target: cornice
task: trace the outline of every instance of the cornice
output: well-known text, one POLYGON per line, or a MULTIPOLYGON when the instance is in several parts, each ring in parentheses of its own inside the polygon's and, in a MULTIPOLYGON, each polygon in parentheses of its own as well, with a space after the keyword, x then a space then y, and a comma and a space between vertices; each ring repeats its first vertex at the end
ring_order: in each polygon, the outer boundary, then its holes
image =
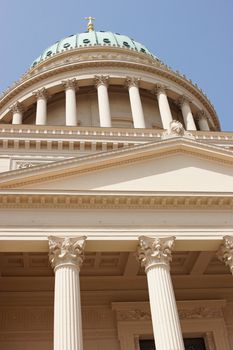
MULTIPOLYGON (((125 49, 120 50, 118 47, 118 51, 124 53, 122 57, 114 60, 114 55, 108 52, 107 54, 103 53, 98 55, 100 56, 99 61, 90 57, 90 60, 87 59, 82 62, 70 62, 67 57, 67 62, 58 62, 58 64, 53 67, 44 67, 44 71, 39 72, 39 66, 33 70, 29 71, 25 76, 4 95, 0 101, 0 109, 9 101, 19 93, 28 87, 33 86, 33 84, 59 73, 71 71, 89 67, 111 67, 132 68, 136 70, 137 74, 141 71, 145 71, 169 79, 174 82, 183 87, 199 100, 207 110, 213 119, 216 128, 220 130, 220 125, 214 107, 202 90, 201 90, 183 75, 181 75, 159 61, 148 57, 151 62, 146 63, 124 60, 124 56, 128 56, 132 59, 132 52, 125 52, 125 49)), ((56 55, 56 59, 62 55, 67 54, 67 52, 56 55)), ((144 54, 134 53, 140 57, 142 54, 145 59, 144 54)), ((91 57, 91 50, 90 55, 91 57)))
POLYGON ((87 193, 73 193, 68 191, 64 193, 52 193, 54 192, 40 193, 36 192, 34 193, 24 190, 12 193, 12 191, 0 190, 0 208, 21 208, 28 209, 32 208, 79 209, 77 208, 86 209, 156 209, 154 210, 175 209, 184 211, 193 210, 209 210, 220 211, 228 210, 232 211, 233 207, 233 193, 227 194, 198 194, 194 195, 190 193, 168 193, 164 194, 160 193, 120 193, 107 193, 95 191, 87 193))

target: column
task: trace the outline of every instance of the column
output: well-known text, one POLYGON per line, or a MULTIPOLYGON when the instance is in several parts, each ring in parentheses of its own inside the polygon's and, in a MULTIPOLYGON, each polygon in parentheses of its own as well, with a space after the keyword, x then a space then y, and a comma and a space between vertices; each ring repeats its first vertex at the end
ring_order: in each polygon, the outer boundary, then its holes
POLYGON ((218 252, 217 253, 218 258, 227 266, 229 267, 232 274, 233 274, 233 236, 224 236, 223 238, 223 242, 220 247, 218 252))
POLYGON ((141 100, 139 90, 139 85, 140 79, 137 78, 127 77, 126 82, 127 87, 128 87, 130 102, 134 127, 135 128, 145 128, 145 123, 141 100))
POLYGON ((44 88, 41 89, 33 93, 36 97, 37 98, 36 117, 36 125, 46 125, 47 119, 47 90, 44 88))
POLYGON ((171 253, 173 249, 175 237, 155 238, 141 236, 139 239, 139 244, 137 252, 138 258, 145 270, 147 277, 148 286, 152 321, 156 350, 184 350, 184 346, 178 313, 170 273, 170 261, 172 260, 171 253))
POLYGON ((23 107, 21 103, 17 102, 11 107, 11 112, 13 113, 12 124, 22 124, 23 114, 23 107))
POLYGON ((189 100, 184 96, 179 99, 179 103, 181 108, 184 121, 186 129, 187 130, 196 130, 196 127, 193 116, 191 111, 190 104, 189 100))
POLYGON ((111 116, 109 100, 108 92, 109 76, 105 76, 101 75, 102 76, 95 76, 95 84, 97 89, 98 101, 100 124, 101 127, 111 127, 111 116))
POLYGON ((65 113, 66 119, 66 125, 69 126, 77 126, 77 117, 76 98, 76 94, 77 84, 76 79, 68 79, 70 80, 62 81, 62 83, 65 89, 66 101, 65 106, 66 104, 66 109, 65 113))
POLYGON ((209 131, 210 129, 208 123, 208 118, 206 112, 203 110, 199 111, 196 115, 196 118, 198 122, 199 128, 202 131, 209 131))
POLYGON ((49 258, 52 266, 55 272, 55 289, 54 312, 54 350, 83 350, 82 324, 81 313, 80 288, 79 277, 79 271, 84 258, 84 249, 86 237, 64 238, 49 236, 49 258))
POLYGON ((153 91, 156 93, 158 102, 159 109, 163 127, 164 129, 168 129, 170 128, 170 124, 172 121, 173 120, 169 104, 165 88, 159 85, 157 85, 156 89, 153 91))

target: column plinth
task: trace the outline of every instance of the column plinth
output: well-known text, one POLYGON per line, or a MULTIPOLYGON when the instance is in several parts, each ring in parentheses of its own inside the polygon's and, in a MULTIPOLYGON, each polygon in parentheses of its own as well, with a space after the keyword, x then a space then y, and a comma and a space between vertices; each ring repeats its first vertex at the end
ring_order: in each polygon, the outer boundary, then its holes
POLYGON ((97 89, 98 101, 100 124, 101 127, 111 127, 111 115, 109 99, 108 92, 109 76, 105 76, 101 75, 102 76, 95 76, 95 84, 97 89))
POLYGON ((193 116, 190 106, 190 101, 184 96, 182 96, 179 100, 179 104, 181 108, 184 122, 187 131, 188 130, 196 130, 196 127, 193 116))
POLYGON ((173 288, 170 273, 170 268, 171 254, 174 244, 175 237, 157 238, 142 236, 139 239, 139 244, 137 252, 138 258, 145 270, 147 276, 151 313, 156 350, 184 350, 184 346, 178 313, 173 288))
POLYGON ((128 77, 126 80, 126 86, 128 87, 130 102, 134 127, 135 128, 145 128, 145 123, 143 110, 140 95, 139 88, 139 84, 140 80, 141 79, 128 77))
POLYGON ((80 287, 79 276, 79 271, 84 258, 84 249, 86 237, 68 238, 63 238, 51 236, 49 238, 49 256, 50 262, 55 272, 55 288, 54 311, 54 350, 83 350, 82 324, 81 313, 80 287))
POLYGON ((67 126, 77 126, 77 113, 76 100, 76 96, 77 84, 76 79, 68 79, 70 80, 62 81, 62 83, 65 89, 66 103, 66 109, 65 113, 66 123, 67 126))
POLYGON ((159 85, 158 84, 153 92, 156 94, 159 108, 161 120, 162 120, 162 124, 164 129, 169 129, 171 121, 172 122, 173 119, 172 116, 168 100, 165 88, 159 85))
POLYGON ((202 131, 208 131, 210 130, 208 122, 208 118, 204 110, 199 111, 196 115, 196 118, 198 122, 199 128, 202 131))
POLYGON ((12 122, 12 124, 22 124, 23 114, 23 107, 21 103, 17 102, 11 107, 11 111, 13 115, 12 122))
POLYGON ((47 99, 48 97, 47 90, 44 88, 33 93, 36 97, 37 98, 36 117, 36 125, 46 125, 47 121, 47 99))
POLYGON ((224 236, 223 238, 223 242, 220 247, 219 251, 217 253, 218 258, 227 266, 229 267, 232 274, 233 274, 233 236, 224 236))

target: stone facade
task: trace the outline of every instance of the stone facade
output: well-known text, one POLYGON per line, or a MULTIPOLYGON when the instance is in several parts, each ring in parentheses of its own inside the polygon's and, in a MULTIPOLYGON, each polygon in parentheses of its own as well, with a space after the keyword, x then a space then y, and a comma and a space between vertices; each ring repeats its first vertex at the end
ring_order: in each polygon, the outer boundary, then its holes
POLYGON ((157 350, 184 350, 183 337, 202 338, 207 350, 230 350, 233 346, 233 280, 232 276, 233 198, 233 134, 221 132, 218 118, 212 104, 199 88, 180 74, 173 71, 143 48, 135 50, 126 47, 110 45, 81 46, 51 54, 46 58, 40 60, 10 89, 3 94, 0 100, 0 268, 1 275, 0 296, 0 350, 60 350, 96 350, 107 348, 114 350, 140 350, 140 339, 155 339, 157 350))

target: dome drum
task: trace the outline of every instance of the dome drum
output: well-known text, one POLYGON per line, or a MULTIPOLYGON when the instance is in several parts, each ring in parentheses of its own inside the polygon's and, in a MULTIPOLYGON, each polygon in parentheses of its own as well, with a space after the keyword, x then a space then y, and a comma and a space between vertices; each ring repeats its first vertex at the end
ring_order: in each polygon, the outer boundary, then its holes
POLYGON ((173 71, 154 56, 141 44, 126 36, 103 31, 97 32, 93 31, 70 36, 56 43, 44 52, 33 64, 29 71, 20 82, 4 95, 0 101, 0 108, 1 122, 5 123, 18 122, 41 125, 46 124, 78 126, 114 126, 114 122, 102 123, 100 114, 106 112, 106 106, 102 109, 102 105, 109 104, 107 119, 113 121, 117 119, 122 121, 122 125, 117 122, 117 126, 128 126, 152 128, 156 127, 167 129, 172 118, 182 122, 185 128, 192 130, 219 130, 220 126, 215 110, 204 94, 194 85, 183 76, 173 71), (95 85, 95 75, 110 77, 105 93, 105 102, 101 102, 100 91, 103 87, 96 90, 95 85), (62 80, 76 79, 80 91, 67 92, 62 84, 62 80), (128 76, 140 79, 140 84, 134 89, 126 89, 125 84, 128 76), (25 108, 19 117, 15 118, 12 107, 18 102, 25 108), (48 95, 43 102, 37 100, 35 94, 42 89, 46 89, 48 95), (151 91, 160 86, 166 88, 160 97, 151 95, 151 91), (118 105, 124 106, 121 113, 114 111, 114 104, 116 104, 116 88, 120 89, 117 100, 118 105), (140 122, 139 122, 133 109, 135 103, 141 111, 140 122), (186 107, 178 106, 182 96, 186 96, 186 107), (70 118, 66 115, 69 110, 73 110, 72 123, 66 121, 70 118), (72 107, 68 107, 71 102, 67 96, 73 94, 72 107), (204 115, 201 120, 195 116, 202 111, 204 115), (92 92, 92 102, 89 92, 85 95, 85 89, 92 92), (39 116, 43 109, 42 123, 39 116), (137 98, 131 94, 132 90, 137 94, 137 98), (55 109, 55 100, 58 105, 55 109), (184 114, 189 115, 188 119, 184 114), (192 120, 187 124, 187 120, 192 120))
MULTIPOLYGON (((97 77, 102 77, 102 85, 106 85, 107 98, 109 101, 109 115, 108 119, 114 121, 106 125, 116 127, 125 126, 132 127, 161 128, 166 129, 170 126, 166 122, 167 118, 165 114, 170 113, 173 119, 177 119, 183 123, 186 129, 185 118, 182 113, 181 102, 185 90, 177 89, 175 86, 170 88, 166 85, 162 85, 161 81, 152 83, 153 79, 150 81, 143 80, 138 77, 130 77, 136 89, 134 93, 138 92, 137 97, 130 96, 130 86, 126 87, 126 83, 130 78, 126 76, 109 76, 101 74, 90 77, 73 76, 65 80, 58 80, 44 86, 35 87, 31 93, 27 94, 25 99, 21 98, 14 103, 4 119, 9 122, 12 117, 15 125, 14 120, 20 120, 14 117, 14 110, 13 106, 17 103, 24 107, 22 114, 22 124, 57 125, 70 125, 67 121, 69 108, 69 103, 74 107, 71 107, 75 114, 72 118, 74 120, 70 126, 105 126, 105 123, 101 123, 101 114, 100 110, 102 105, 106 105, 106 97, 104 103, 98 92, 100 89, 96 83, 97 77), (135 122, 134 115, 131 102, 134 98, 134 105, 138 100, 142 108, 140 120, 145 120, 141 123, 135 122), (74 91, 73 98, 73 103, 69 98, 65 84, 68 83, 69 88, 74 91), (43 123, 36 117, 43 113, 43 123), (121 110, 117 107, 121 102, 121 110), (104 77, 109 77, 105 82, 104 77), (70 83, 75 80, 75 85, 70 83), (114 120, 119 120, 115 124, 114 120), (122 124, 118 122, 121 120, 122 124)), ((195 104, 195 99, 187 95, 185 100, 189 107, 189 112, 195 120, 191 129, 195 130, 200 128, 196 115, 200 111, 205 110, 198 101, 195 104)), ((214 129, 215 127, 208 116, 209 123, 208 122, 204 130, 214 129)), ((208 115, 207 111, 202 115, 208 115)))

